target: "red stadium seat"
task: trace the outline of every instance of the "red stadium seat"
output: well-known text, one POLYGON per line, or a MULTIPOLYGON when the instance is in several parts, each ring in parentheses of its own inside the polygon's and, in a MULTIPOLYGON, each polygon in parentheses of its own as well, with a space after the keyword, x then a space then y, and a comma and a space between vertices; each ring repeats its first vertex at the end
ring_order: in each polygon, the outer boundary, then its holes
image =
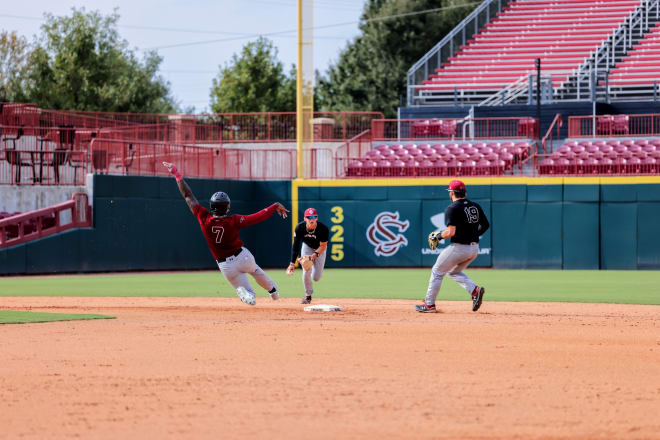
POLYGON ((406 176, 406 163, 400 160, 395 160, 395 161, 391 163, 391 176, 399 177, 400 176, 406 176))

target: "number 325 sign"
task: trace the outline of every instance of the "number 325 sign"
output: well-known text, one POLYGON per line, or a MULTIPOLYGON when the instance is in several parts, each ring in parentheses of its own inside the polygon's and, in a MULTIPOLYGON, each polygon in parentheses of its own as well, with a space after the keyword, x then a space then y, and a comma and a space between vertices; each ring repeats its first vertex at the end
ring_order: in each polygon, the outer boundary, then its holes
POLYGON ((330 219, 333 224, 330 228, 331 235, 330 240, 330 256, 333 261, 342 261, 344 257, 344 228, 342 224, 344 220, 343 209, 341 206, 334 206, 330 209, 333 215, 330 219))

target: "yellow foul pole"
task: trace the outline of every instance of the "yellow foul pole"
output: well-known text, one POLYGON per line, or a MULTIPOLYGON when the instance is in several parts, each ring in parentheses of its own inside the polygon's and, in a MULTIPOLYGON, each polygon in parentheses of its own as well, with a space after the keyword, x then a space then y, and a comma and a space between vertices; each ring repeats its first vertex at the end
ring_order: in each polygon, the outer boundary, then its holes
MULTIPOLYGON (((303 136, 304 130, 303 109, 303 33, 303 0, 298 0, 298 9, 297 13, 298 21, 297 27, 298 31, 297 72, 296 116, 297 128, 297 178, 303 178, 303 136)), ((293 218, 297 221, 297 207, 294 207, 293 218)))
MULTIPOLYGON (((305 170, 305 153, 309 155, 313 145, 313 131, 312 122, 314 115, 314 105, 313 101, 314 91, 313 46, 313 0, 298 0, 298 34, 296 107, 297 159, 296 165, 297 173, 297 181, 313 175, 310 169, 305 170)), ((292 218, 294 227, 298 220, 298 204, 292 200, 292 218)))

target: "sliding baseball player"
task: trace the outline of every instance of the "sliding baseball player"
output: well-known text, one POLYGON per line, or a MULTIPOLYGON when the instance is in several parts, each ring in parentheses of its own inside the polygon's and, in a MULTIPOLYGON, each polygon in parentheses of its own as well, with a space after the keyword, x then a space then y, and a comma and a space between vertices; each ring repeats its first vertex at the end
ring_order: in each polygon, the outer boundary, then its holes
POLYGON ((256 305, 256 296, 246 274, 250 274, 260 286, 267 290, 272 300, 278 300, 279 294, 276 283, 256 264, 254 257, 248 249, 244 247, 239 234, 242 228, 259 223, 267 219, 276 211, 283 219, 287 217, 287 211, 281 203, 276 203, 256 213, 249 215, 228 215, 230 207, 230 198, 225 192, 217 192, 210 198, 210 212, 199 204, 183 177, 172 163, 164 162, 162 163, 176 179, 177 185, 188 206, 199 222, 202 232, 222 274, 235 289, 242 302, 251 305, 256 305))

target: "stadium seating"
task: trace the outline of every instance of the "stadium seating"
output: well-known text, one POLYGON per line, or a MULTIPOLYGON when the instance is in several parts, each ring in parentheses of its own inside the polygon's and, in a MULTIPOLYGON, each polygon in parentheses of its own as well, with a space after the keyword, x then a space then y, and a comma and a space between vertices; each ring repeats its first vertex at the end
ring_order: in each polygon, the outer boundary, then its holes
POLYGON ((539 173, 543 175, 617 175, 640 174, 656 174, 660 172, 660 139, 619 139, 615 140, 566 140, 559 149, 539 162, 538 167, 539 173))
POLYGON ((535 59, 540 57, 544 75, 552 75, 552 87, 561 88, 574 70, 605 42, 608 37, 622 25, 628 15, 639 6, 640 1, 614 0, 610 1, 578 0, 555 0, 551 2, 536 0, 517 0, 506 7, 464 46, 423 83, 429 86, 426 90, 499 90, 503 86, 535 72, 535 59))
POLYGON ((489 143, 479 142, 449 142, 433 144, 381 144, 376 146, 362 157, 349 163, 346 172, 346 177, 414 177, 437 176, 469 176, 502 175, 510 173, 514 166, 519 165, 532 154, 530 142, 493 142, 489 143))
POLYGON ((660 22, 648 32, 642 40, 638 42, 628 54, 610 71, 609 80, 609 85, 613 87, 620 86, 644 86, 653 85, 654 81, 659 80, 658 73, 660 69, 660 22))

